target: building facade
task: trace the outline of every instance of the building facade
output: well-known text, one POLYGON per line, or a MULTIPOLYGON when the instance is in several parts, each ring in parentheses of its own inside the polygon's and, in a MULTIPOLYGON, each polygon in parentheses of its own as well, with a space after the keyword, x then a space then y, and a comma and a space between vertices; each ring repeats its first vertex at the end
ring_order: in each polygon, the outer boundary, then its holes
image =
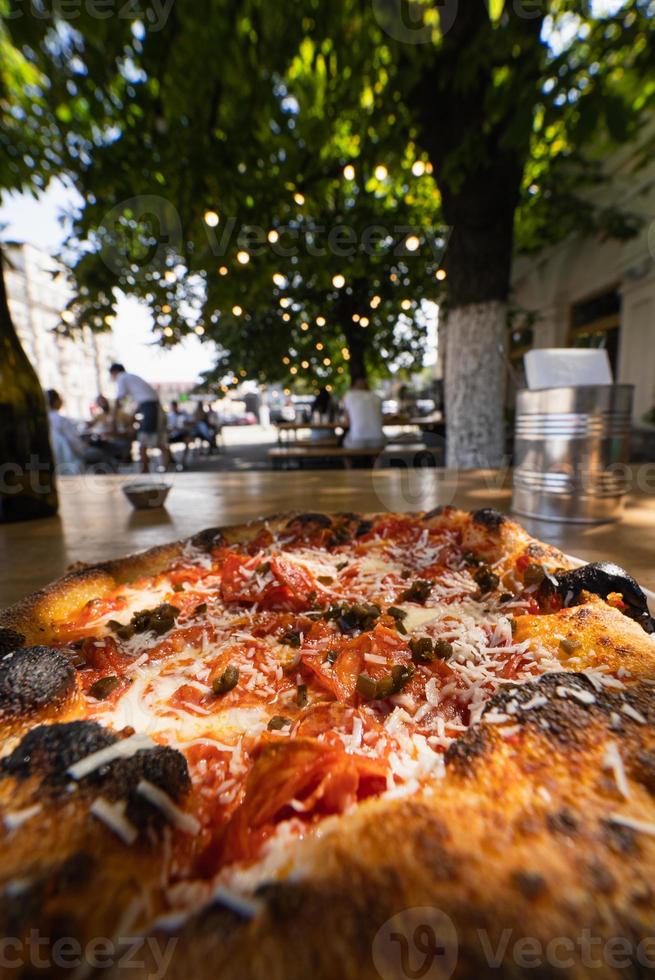
POLYGON ((61 323, 61 314, 70 301, 73 291, 64 268, 45 252, 29 244, 13 244, 5 247, 8 263, 5 271, 9 304, 13 322, 24 349, 36 371, 44 390, 54 388, 59 391, 65 403, 64 413, 75 419, 89 418, 91 406, 98 394, 112 395, 108 369, 114 357, 112 333, 98 334, 86 328, 75 338, 65 337, 57 328, 61 323))
POLYGON ((513 306, 519 311, 510 344, 516 364, 529 347, 602 347, 607 350, 617 382, 634 384, 635 388, 633 419, 635 425, 642 426, 655 405, 655 161, 636 170, 634 151, 627 150, 612 158, 607 169, 607 182, 600 188, 598 203, 616 205, 639 215, 641 222, 640 234, 626 242, 604 241, 572 237, 534 257, 518 259, 515 264, 513 279, 513 306))

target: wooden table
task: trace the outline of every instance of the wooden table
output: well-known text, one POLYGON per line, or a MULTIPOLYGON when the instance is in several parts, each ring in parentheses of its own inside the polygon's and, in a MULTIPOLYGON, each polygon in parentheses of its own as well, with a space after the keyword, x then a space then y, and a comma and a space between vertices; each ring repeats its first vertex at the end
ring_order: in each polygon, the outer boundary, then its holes
MULTIPOLYGON (((489 506, 509 510, 511 474, 495 471, 457 472, 437 469, 415 470, 396 469, 373 471, 240 472, 213 474, 196 473, 169 475, 173 485, 166 509, 142 512, 133 511, 120 488, 134 476, 70 477, 59 480, 61 504, 60 517, 36 522, 0 526, 0 608, 62 575, 73 562, 116 557, 189 535, 205 527, 236 522, 288 510, 398 510, 417 511, 448 502, 468 509, 489 506)), ((651 489, 637 490, 629 497, 621 523, 589 526, 522 520, 523 524, 537 536, 587 560, 612 559, 625 566, 643 586, 655 591, 655 480, 650 479, 651 489)))

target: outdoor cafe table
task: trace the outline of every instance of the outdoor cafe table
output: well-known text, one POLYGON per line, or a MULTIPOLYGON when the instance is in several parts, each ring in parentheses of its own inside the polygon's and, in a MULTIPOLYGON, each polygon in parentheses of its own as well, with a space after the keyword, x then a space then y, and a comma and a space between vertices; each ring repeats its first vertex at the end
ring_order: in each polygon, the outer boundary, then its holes
MULTIPOLYGON (((6 606, 61 575, 75 562, 93 562, 129 554, 190 535, 206 527, 235 523, 286 511, 417 511, 448 503, 472 510, 489 505, 508 512, 511 496, 510 472, 390 469, 373 471, 341 471, 193 473, 170 474, 168 479, 172 486, 166 509, 135 512, 120 490, 123 484, 134 481, 134 476, 84 476, 60 478, 60 517, 45 520, 0 526, 0 607, 6 606)), ((611 559, 627 568, 643 586, 655 591, 655 466, 649 480, 635 476, 624 514, 620 523, 588 526, 519 519, 534 535, 588 561, 611 559)))
MULTIPOLYGON (((297 438, 300 431, 316 430, 325 433, 326 437, 345 431, 343 423, 337 422, 276 422, 278 445, 283 445, 283 436, 286 436, 286 442, 297 438)), ((412 417, 396 415, 384 416, 383 427, 408 428, 416 428, 423 429, 428 428, 443 421, 441 413, 437 412, 428 416, 412 417)))

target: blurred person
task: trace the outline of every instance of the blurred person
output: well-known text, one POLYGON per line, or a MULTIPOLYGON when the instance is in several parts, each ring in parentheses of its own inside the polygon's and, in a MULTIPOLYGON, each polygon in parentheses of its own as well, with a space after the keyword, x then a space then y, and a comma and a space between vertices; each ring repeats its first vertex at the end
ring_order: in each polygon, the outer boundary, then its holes
POLYGON ((94 404, 96 411, 92 419, 87 423, 86 432, 90 438, 92 444, 106 451, 120 462, 127 463, 131 462, 132 432, 131 417, 125 413, 121 413, 120 418, 116 422, 109 400, 101 394, 96 397, 94 404))
POLYGON ((125 399, 129 398, 137 405, 138 432, 137 437, 140 448, 141 472, 149 473, 148 450, 157 448, 161 451, 163 463, 166 469, 171 469, 172 461, 167 438, 165 417, 157 393, 154 388, 138 375, 127 372, 123 364, 115 363, 110 366, 110 374, 116 385, 116 399, 114 407, 114 418, 117 422, 119 411, 125 399))
POLYGON ((334 414, 334 405, 332 397, 326 386, 322 386, 314 400, 311 407, 311 415, 312 421, 317 414, 318 416, 318 421, 325 422, 332 422, 334 414))
POLYGON ((216 448, 216 441, 217 431, 211 424, 209 411, 202 402, 198 402, 193 417, 193 427, 192 434, 196 437, 201 439, 209 443, 211 449, 216 448))
POLYGON ((348 429, 343 441, 344 447, 354 449, 369 449, 384 448, 386 441, 383 430, 382 400, 378 395, 371 391, 365 378, 360 376, 353 379, 351 388, 345 395, 343 400, 345 419, 348 429))
POLYGON ((111 465, 111 455, 99 446, 90 446, 81 437, 73 420, 61 414, 63 401, 56 389, 50 389, 46 392, 49 411, 49 421, 53 452, 57 466, 63 473, 71 475, 84 473, 88 466, 101 463, 111 465))
POLYGON ((186 441, 189 437, 189 430, 191 427, 191 419, 188 414, 180 409, 177 400, 172 400, 166 418, 169 437, 169 443, 180 441, 186 441))

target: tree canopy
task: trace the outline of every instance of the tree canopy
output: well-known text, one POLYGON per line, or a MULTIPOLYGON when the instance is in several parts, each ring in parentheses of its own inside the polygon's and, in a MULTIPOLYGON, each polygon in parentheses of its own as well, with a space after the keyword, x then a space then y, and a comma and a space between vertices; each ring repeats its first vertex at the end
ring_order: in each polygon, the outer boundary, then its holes
MULTIPOLYGON (((12 0, 1 0, 1 187, 39 190, 52 175, 67 174, 85 199, 72 238, 79 292, 75 315, 99 328, 111 323, 117 287, 141 297, 153 311, 155 336, 168 345, 192 329, 219 342, 221 368, 271 377, 306 362, 320 379, 324 368, 345 368, 343 348, 358 366, 421 361, 420 300, 434 298, 452 311, 479 303, 498 303, 493 328, 481 327, 480 366, 493 359, 510 284, 511 257, 516 250, 534 251, 575 231, 623 236, 634 233, 636 216, 596 203, 607 152, 637 136, 655 97, 652 61, 655 5, 651 0, 478 0, 467 3, 406 0, 294 0, 283 8, 257 0, 176 0, 161 16, 97 17, 92 4, 80 4, 76 18, 31 16, 12 0), (399 257, 394 251, 413 234, 380 236, 374 248, 349 250, 353 237, 360 247, 366 229, 376 225, 418 229, 419 247, 399 257), (314 254, 324 226, 334 233, 323 254, 314 254), (443 261, 430 243, 449 240, 443 261)), ((501 390, 481 394, 499 406, 492 426, 500 425, 501 390)))

